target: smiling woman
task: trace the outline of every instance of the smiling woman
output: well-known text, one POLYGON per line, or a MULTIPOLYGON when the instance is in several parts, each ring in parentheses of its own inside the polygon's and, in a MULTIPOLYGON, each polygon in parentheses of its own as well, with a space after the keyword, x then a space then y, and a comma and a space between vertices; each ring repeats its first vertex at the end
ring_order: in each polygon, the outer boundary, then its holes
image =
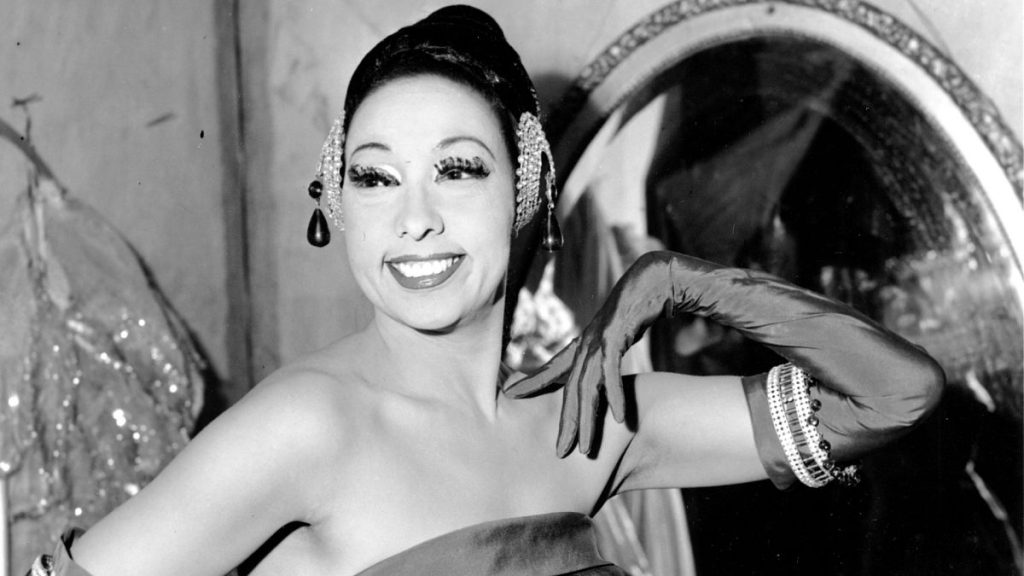
MULTIPOLYGON (((558 247, 553 168, 532 83, 495 21, 477 9, 447 7, 383 40, 362 60, 349 86, 344 111, 327 137, 312 197, 326 196, 328 217, 344 230, 349 263, 375 314, 367 328, 282 367, 203 431, 153 483, 87 532, 68 534, 49 569, 39 562, 38 573, 79 574, 220 575, 236 567, 253 574, 626 575, 598 552, 590 516, 615 494, 638 489, 729 484, 769 478, 782 488, 798 480, 810 486, 853 480, 853 468, 839 465, 907 431, 932 411, 941 391, 942 374, 926 354, 844 306, 761 273, 721 267, 678 254, 650 253, 628 271, 585 334, 530 379, 501 366, 512 255, 533 248, 542 232, 544 247, 558 247), (770 347, 792 362, 759 376, 619 375, 620 354, 663 312, 702 314, 770 347)), ((316 245, 328 240, 318 202, 310 235, 316 245)))
POLYGON ((500 327, 503 310, 490 307, 503 289, 515 211, 514 176, 509 151, 503 141, 501 125, 485 98, 462 85, 437 75, 422 75, 394 80, 373 90, 362 102, 350 121, 346 142, 354 149, 348 158, 340 210, 345 214, 348 255, 357 283, 377 310, 389 318, 427 330, 444 330, 475 316, 473 310, 488 310, 500 327))

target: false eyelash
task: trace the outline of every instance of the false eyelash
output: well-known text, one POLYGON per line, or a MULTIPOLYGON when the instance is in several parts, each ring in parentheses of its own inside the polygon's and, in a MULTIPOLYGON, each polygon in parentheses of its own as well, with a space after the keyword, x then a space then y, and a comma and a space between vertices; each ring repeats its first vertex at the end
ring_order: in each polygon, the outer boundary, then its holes
POLYGON ((357 164, 351 166, 348 171, 348 177, 356 186, 366 188, 395 185, 399 183, 397 179, 389 172, 375 167, 369 167, 357 164))
POLYGON ((458 157, 448 157, 441 160, 434 166, 437 177, 445 177, 456 171, 464 173, 470 177, 475 178, 485 178, 491 173, 479 156, 475 156, 469 159, 458 157))

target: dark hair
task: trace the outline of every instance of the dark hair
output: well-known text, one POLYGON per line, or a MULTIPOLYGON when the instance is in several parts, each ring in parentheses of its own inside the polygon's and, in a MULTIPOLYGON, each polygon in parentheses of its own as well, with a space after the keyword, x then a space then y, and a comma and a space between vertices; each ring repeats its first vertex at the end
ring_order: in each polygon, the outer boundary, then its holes
POLYGON ((351 78, 345 100, 345 132, 351 118, 365 98, 378 88, 396 79, 421 75, 437 75, 472 88, 488 101, 500 122, 510 157, 514 164, 518 153, 515 137, 516 122, 523 112, 539 113, 535 90, 517 52, 508 44, 500 27, 490 16, 478 9, 467 6, 457 5, 439 9, 420 21, 399 30, 378 43, 361 61, 351 78))

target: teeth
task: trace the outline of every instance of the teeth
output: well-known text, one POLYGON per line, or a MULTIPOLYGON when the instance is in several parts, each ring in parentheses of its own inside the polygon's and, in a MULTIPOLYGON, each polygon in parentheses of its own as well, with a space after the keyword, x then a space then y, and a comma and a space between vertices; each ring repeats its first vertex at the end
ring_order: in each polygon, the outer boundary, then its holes
POLYGON ((439 274, 443 272, 453 265, 456 259, 455 257, 443 259, 424 261, 413 261, 392 264, 403 276, 414 278, 439 274))

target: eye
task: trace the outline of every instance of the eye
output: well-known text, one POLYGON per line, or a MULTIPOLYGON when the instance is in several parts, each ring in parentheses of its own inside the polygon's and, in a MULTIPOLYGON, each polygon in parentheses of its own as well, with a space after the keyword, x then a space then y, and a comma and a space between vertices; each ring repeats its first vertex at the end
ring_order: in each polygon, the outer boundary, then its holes
POLYGON ((435 164, 435 181, 477 179, 483 179, 490 175, 490 171, 480 157, 476 156, 470 159, 458 157, 447 157, 435 164))
POLYGON ((360 188, 368 188, 392 186, 400 184, 399 180, 389 171, 376 167, 370 167, 356 164, 351 166, 346 174, 350 182, 360 188))

